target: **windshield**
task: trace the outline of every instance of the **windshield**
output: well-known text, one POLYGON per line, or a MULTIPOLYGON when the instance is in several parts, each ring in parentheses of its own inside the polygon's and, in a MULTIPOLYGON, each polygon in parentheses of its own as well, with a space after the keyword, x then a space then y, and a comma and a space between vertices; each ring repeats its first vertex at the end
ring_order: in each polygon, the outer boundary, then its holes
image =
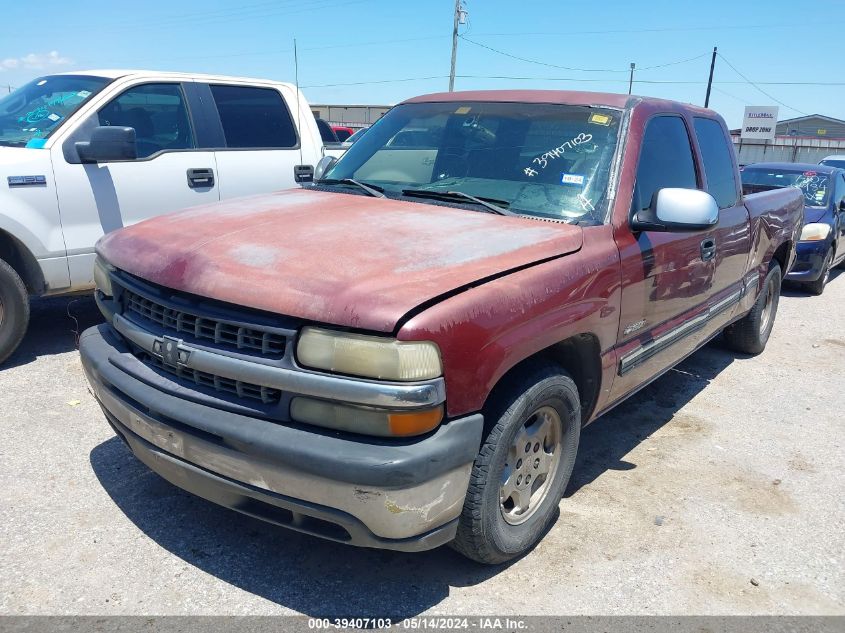
POLYGON ((828 174, 809 170, 767 169, 746 167, 742 170, 741 175, 743 186, 743 192, 747 194, 779 188, 793 186, 799 187, 803 193, 805 206, 826 207, 830 196, 830 186, 828 174))
MULTIPOLYGON (((364 134, 326 175, 327 179, 338 181, 350 178, 380 187, 388 197, 409 197, 422 191, 440 193, 457 192, 493 201, 515 213, 554 218, 571 222, 601 223, 605 215, 606 191, 622 113, 616 110, 579 106, 519 103, 447 102, 405 104, 393 108, 364 134)), ((453 196, 456 204, 468 204, 457 197, 453 196)))
POLYGON ((22 147, 40 147, 47 138, 60 126, 63 121, 80 107, 82 103, 101 90, 111 80, 99 77, 67 75, 56 75, 35 79, 0 100, 0 145, 22 147))
POLYGON ((840 168, 845 168, 845 159, 825 159, 820 162, 821 166, 822 165, 840 168))

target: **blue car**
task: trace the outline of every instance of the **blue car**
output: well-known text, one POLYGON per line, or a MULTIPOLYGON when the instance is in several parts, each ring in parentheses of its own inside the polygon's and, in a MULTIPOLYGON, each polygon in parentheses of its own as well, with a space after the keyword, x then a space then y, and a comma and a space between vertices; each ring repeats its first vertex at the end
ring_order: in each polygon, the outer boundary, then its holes
POLYGON ((784 279, 800 283, 810 294, 821 295, 828 281, 832 268, 845 265, 845 170, 834 166, 798 163, 772 163, 750 164, 741 170, 743 192, 747 194, 789 186, 798 186, 804 194, 805 208, 804 226, 797 248, 797 259, 784 279))

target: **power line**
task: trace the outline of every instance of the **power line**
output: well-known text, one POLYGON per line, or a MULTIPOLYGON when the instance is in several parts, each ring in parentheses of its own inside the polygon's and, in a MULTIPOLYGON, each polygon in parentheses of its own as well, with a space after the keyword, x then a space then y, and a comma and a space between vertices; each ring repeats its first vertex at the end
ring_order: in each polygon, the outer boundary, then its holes
MULTIPOLYGON (((554 68, 582 72, 599 72, 622 73, 628 73, 630 69, 616 69, 584 68, 572 67, 559 65, 519 56, 494 48, 468 38, 462 35, 457 36, 471 44, 486 49, 490 51, 516 60, 554 68)), ((638 70, 651 70, 686 63, 708 56, 711 53, 707 52, 693 57, 661 64, 646 67, 638 68, 638 70)))
MULTIPOLYGON (((779 104, 802 115, 809 116, 809 114, 786 104, 765 91, 743 74, 720 53, 718 55, 731 69, 762 94, 779 104)), ((769 84, 773 86, 777 84, 769 84)))
MULTIPOLYGON (((787 28, 794 29, 796 24, 742 25, 727 25, 691 27, 667 27, 624 29, 592 30, 576 30, 565 32, 509 32, 487 33, 476 33, 475 37, 524 36, 564 36, 568 37, 582 35, 628 34, 675 32, 708 31, 737 30, 746 31, 752 29, 758 30, 787 28)), ((835 27, 845 24, 844 22, 827 23, 827 26, 835 27)))

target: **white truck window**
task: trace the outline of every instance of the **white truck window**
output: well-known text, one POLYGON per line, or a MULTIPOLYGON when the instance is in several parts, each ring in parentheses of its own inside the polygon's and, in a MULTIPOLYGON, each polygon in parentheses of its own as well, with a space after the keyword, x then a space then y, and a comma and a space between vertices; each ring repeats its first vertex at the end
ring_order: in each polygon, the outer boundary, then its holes
POLYGON ((99 124, 103 126, 127 126, 135 129, 137 138, 138 158, 145 158, 155 153, 167 150, 190 149, 196 146, 181 88, 178 84, 143 84, 129 89, 103 107, 98 114, 99 124))
POLYGON ((297 136, 294 124, 287 107, 280 93, 275 89, 227 85, 211 85, 210 87, 223 127, 227 148, 292 148, 297 146, 297 136))

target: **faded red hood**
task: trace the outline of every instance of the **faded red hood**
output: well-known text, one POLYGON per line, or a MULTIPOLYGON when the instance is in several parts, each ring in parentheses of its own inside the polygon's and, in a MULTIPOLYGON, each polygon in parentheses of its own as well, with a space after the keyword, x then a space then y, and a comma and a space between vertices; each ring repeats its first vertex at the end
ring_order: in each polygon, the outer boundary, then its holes
POLYGON ((297 189, 266 195, 238 199, 161 216, 107 235, 98 244, 97 251, 116 267, 163 286, 235 304, 326 323, 389 332, 405 314, 426 301, 482 279, 542 260, 578 250, 582 243, 582 229, 569 225, 501 216, 455 208, 346 194, 297 189))

